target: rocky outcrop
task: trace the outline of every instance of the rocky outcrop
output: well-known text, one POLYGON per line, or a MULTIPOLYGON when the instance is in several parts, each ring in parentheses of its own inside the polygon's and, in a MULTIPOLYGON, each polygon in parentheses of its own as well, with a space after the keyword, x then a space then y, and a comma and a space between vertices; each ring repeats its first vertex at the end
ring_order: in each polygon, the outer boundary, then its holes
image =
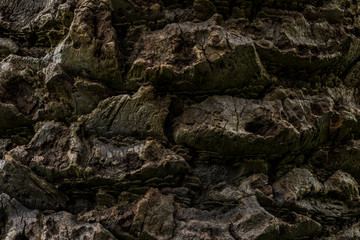
POLYGON ((0 7, 0 239, 230 239, 258 240, 263 239, 359 239, 360 130, 359 73, 360 42, 359 3, 355 1, 297 1, 159 0, 56 0, 16 1, 2 0, 0 7))
POLYGON ((97 223, 89 224, 81 224, 77 223, 73 215, 67 212, 59 212, 44 215, 37 210, 30 210, 21 205, 16 199, 12 198, 5 194, 1 194, 0 197, 2 217, 1 232, 1 238, 4 239, 47 239, 63 237, 75 239, 82 239, 86 238, 93 239, 116 239, 112 234, 97 223))
POLYGON ((225 90, 231 88, 242 88, 248 85, 254 85, 261 90, 270 83, 268 76, 260 61, 254 46, 253 42, 250 38, 238 35, 228 31, 219 25, 222 19, 220 15, 216 15, 211 19, 202 23, 175 23, 167 25, 163 30, 156 31, 142 37, 139 41, 140 45, 139 52, 128 74, 128 84, 132 87, 143 82, 149 82, 162 89, 167 89, 168 91, 217 90, 225 90))
POLYGON ((311 194, 317 194, 322 191, 323 191, 324 187, 311 173, 309 170, 295 168, 277 181, 273 184, 273 188, 274 194, 276 200, 279 204, 283 204, 285 202, 291 202, 300 199, 306 195, 311 194))
POLYGON ((164 134, 164 126, 165 120, 168 114, 168 109, 170 102, 170 98, 161 98, 157 97, 154 89, 150 87, 140 88, 134 96, 124 95, 115 96, 102 101, 98 106, 88 117, 85 124, 85 130, 91 133, 96 133, 97 135, 110 137, 115 135, 132 136, 136 136, 140 138, 144 138, 149 136, 164 140, 166 138, 164 134))
POLYGON ((226 96, 213 96, 198 104, 191 106, 179 117, 174 121, 174 140, 180 144, 186 144, 202 151, 212 151, 227 155, 264 155, 280 157, 290 152, 305 151, 319 146, 338 133, 337 137, 344 138, 357 124, 358 113, 351 114, 347 111, 337 111, 339 99, 335 96, 306 96, 280 90, 269 94, 264 100, 252 100, 226 96), (301 99, 290 99, 292 94, 296 95, 301 99))
POLYGON ((74 13, 74 18, 70 27, 69 33, 63 41, 55 48, 53 56, 53 61, 59 64, 65 68, 70 72, 84 77, 93 78, 114 88, 119 88, 122 83, 122 72, 120 69, 121 65, 118 47, 116 43, 116 33, 111 23, 111 1, 98 1, 90 0, 79 2, 77 8, 74 13))

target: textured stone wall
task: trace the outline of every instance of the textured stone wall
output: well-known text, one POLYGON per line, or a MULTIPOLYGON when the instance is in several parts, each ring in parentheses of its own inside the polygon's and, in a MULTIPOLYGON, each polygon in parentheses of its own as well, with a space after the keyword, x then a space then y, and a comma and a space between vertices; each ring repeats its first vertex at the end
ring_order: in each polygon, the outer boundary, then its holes
POLYGON ((360 10, 358 0, 255 0, 147 0, 0 0, 0 239, 92 239, 96 240, 121 239, 176 239, 236 240, 307 239, 360 239, 360 197, 359 193, 360 169, 360 10))

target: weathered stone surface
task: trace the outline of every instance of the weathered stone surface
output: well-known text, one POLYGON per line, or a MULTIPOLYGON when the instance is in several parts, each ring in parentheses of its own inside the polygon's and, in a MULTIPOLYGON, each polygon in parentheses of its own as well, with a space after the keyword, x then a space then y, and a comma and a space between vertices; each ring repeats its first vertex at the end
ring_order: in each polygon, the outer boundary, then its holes
POLYGON ((156 96, 154 87, 142 87, 138 92, 131 96, 129 95, 121 95, 109 98, 99 103, 98 107, 87 117, 85 129, 89 132, 102 136, 107 136, 109 137, 117 135, 128 136, 136 136, 140 138, 145 138, 150 136, 165 140, 164 129, 165 120, 167 116, 170 102, 170 98, 161 98, 156 96))
MULTIPOLYGON (((33 119, 37 110, 42 107, 44 100, 44 94, 42 82, 42 75, 37 73, 46 65, 46 61, 37 58, 29 57, 24 57, 11 54, 0 62, 0 99, 2 107, 7 109, 8 114, 4 113, 0 115, 3 116, 3 121, 8 121, 5 119, 10 118, 14 119, 13 124, 18 125, 17 123, 19 118, 28 119, 28 120, 21 120, 26 122, 31 123, 30 119, 33 119), (8 91, 8 89, 12 89, 12 91, 8 91)), ((23 126, 25 124, 19 124, 23 126)))
POLYGON ((358 155, 360 148, 360 142, 357 140, 351 140, 344 144, 339 146, 332 149, 321 149, 313 154, 311 161, 316 167, 319 163, 319 161, 326 162, 324 168, 332 171, 336 171, 339 169, 345 172, 350 173, 352 177, 354 177, 359 182, 360 178, 359 172, 360 166, 358 162, 358 155))
POLYGON ((347 229, 344 230, 337 234, 335 234, 325 239, 332 240, 345 240, 356 239, 360 237, 360 231, 359 229, 360 225, 359 223, 355 223, 357 224, 354 224, 347 229))
POLYGON ((41 239, 58 238, 65 236, 71 239, 84 239, 103 240, 107 239, 112 240, 116 239, 112 234, 98 223, 86 224, 78 224, 76 221, 74 216, 69 213, 65 212, 60 212, 52 214, 43 217, 43 223, 41 231, 41 239))
POLYGON ((268 212, 260 206, 255 197, 248 197, 240 200, 240 206, 237 213, 231 217, 230 231, 234 231, 233 232, 237 238, 252 239, 262 239, 260 238, 269 239, 275 239, 279 238, 281 222, 268 212))
POLYGON ((216 23, 217 19, 221 16, 217 16, 205 22, 199 23, 192 23, 188 22, 180 24, 169 24, 162 30, 152 32, 142 37, 141 41, 140 50, 128 74, 128 84, 130 88, 144 82, 149 82, 157 86, 161 89, 165 88, 174 91, 224 90, 231 88, 241 88, 249 85, 262 86, 270 84, 270 81, 259 59, 252 41, 250 38, 231 33, 216 23))
POLYGON ((162 195, 158 190, 154 189, 150 189, 145 195, 143 199, 139 201, 134 218, 131 229, 135 236, 139 236, 141 238, 168 239, 171 239, 173 236, 175 226, 174 213, 174 201, 173 196, 166 196, 162 195))
POLYGON ((10 104, 8 104, 0 103, 0 115, 2 116, 0 120, 0 132, 5 130, 7 129, 11 129, 19 127, 28 126, 32 123, 31 119, 29 119, 22 115, 14 105, 10 104))
POLYGON ((20 238, 36 239, 36 237, 40 237, 39 221, 40 214, 39 210, 32 210, 25 207, 14 198, 13 198, 3 193, 0 196, 1 225, 1 235, 0 233, 1 238, 7 240, 20 238))
MULTIPOLYGON (((342 30, 342 24, 346 21, 351 21, 357 18, 358 7, 356 3, 348 3, 347 7, 336 1, 330 1, 319 7, 314 7, 314 5, 309 5, 303 6, 304 11, 287 11, 275 10, 269 5, 262 8, 252 23, 245 27, 243 29, 251 34, 256 44, 261 59, 267 67, 268 71, 284 78, 293 78, 308 81, 308 78, 313 75, 318 75, 318 80, 309 78, 310 80, 315 81, 319 84, 325 84, 330 81, 321 76, 327 72, 334 72, 338 74, 344 71, 356 61, 360 53, 359 43, 358 39, 348 32, 342 30)), ((295 2, 291 1, 291 5, 300 4, 295 2)))
POLYGON ((60 64, 50 63, 47 67, 42 70, 45 76, 45 84, 46 88, 49 93, 49 98, 52 101, 37 113, 39 117, 49 120, 61 120, 65 118, 62 115, 70 116, 72 112, 76 115, 81 115, 89 113, 95 108, 99 102, 109 96, 113 92, 101 83, 93 82, 87 79, 78 77, 74 79, 61 68, 60 64), (58 110, 54 107, 51 108, 51 104, 59 104, 63 105, 64 111, 58 110))
POLYGON ((119 51, 116 42, 117 37, 114 29, 111 24, 111 1, 100 1, 89 0, 85 1, 81 1, 74 14, 74 19, 72 22, 69 33, 65 39, 57 46, 54 52, 53 61, 75 74, 85 77, 94 78, 106 84, 111 87, 118 88, 122 85, 122 79, 119 59, 119 51))
POLYGON ((341 199, 345 199, 351 201, 358 201, 360 200, 359 191, 358 187, 359 188, 358 184, 354 178, 349 174, 341 171, 342 170, 339 170, 333 174, 324 184, 325 188, 325 192, 329 194, 333 194, 337 196, 341 199))
POLYGON ((0 7, 0 14, 2 35, 6 36, 19 42, 21 50, 33 56, 44 56, 47 51, 43 48, 53 47, 65 36, 68 31, 70 25, 73 18, 73 11, 77 1, 71 0, 64 1, 56 0, 24 1, 20 0, 18 1, 2 1, 0 7))
POLYGON ((2 239, 46 239, 55 239, 63 237, 74 239, 91 239, 95 240, 116 239, 113 235, 97 223, 87 224, 79 224, 70 213, 64 212, 60 212, 44 215, 37 210, 30 210, 21 205, 16 199, 12 198, 5 194, 1 194, 0 199, 2 215, 1 235, 2 239))
POLYGON ((229 224, 227 223, 228 219, 226 221, 219 221, 221 218, 217 214, 195 208, 179 208, 176 213, 176 218, 179 220, 176 222, 177 226, 173 239, 179 240, 182 239, 223 239, 230 240, 235 238, 229 233, 229 224))
POLYGON ((273 185, 274 196, 278 204, 282 204, 286 202, 292 202, 300 199, 307 195, 311 194, 315 194, 319 193, 324 190, 324 186, 317 180, 309 170, 305 169, 295 168, 277 181, 273 185))
POLYGON ((81 160, 84 153, 84 147, 78 134, 79 129, 79 125, 74 124, 69 128, 60 123, 52 122, 47 122, 40 126, 33 138, 27 146, 27 148, 32 154, 32 158, 28 160, 30 168, 31 168, 39 174, 43 175, 47 180, 52 181, 61 178, 75 176, 79 175, 81 160))
POLYGON ((296 152, 300 149, 306 151, 322 144, 330 138, 337 138, 341 140, 348 137, 349 132, 358 130, 359 109, 356 103, 354 92, 341 88, 328 90, 329 95, 309 96, 305 95, 301 92, 275 90, 267 95, 264 100, 245 99, 228 96, 213 96, 198 104, 190 106, 181 116, 175 119, 173 127, 173 133, 175 141, 180 144, 186 144, 202 151, 209 151, 233 155, 260 155, 264 154, 277 157, 289 152, 296 152))
POLYGON ((56 188, 39 177, 27 167, 22 165, 15 160, 10 156, 6 155, 4 160, 0 160, 1 171, 0 186, 1 184, 0 191, 6 193, 12 197, 17 199, 22 202, 26 206, 31 208, 44 209, 57 209, 65 206, 67 200, 67 196, 59 192, 56 188), (26 186, 23 184, 26 183, 26 186))
POLYGON ((8 38, 0 38, 0 57, 5 57, 9 55, 10 54, 15 54, 19 49, 19 48, 16 43, 12 40, 8 38))
POLYGON ((34 19, 41 10, 45 6, 47 1, 43 0, 39 1, 14 1, 8 0, 10 1, 2 1, 0 6, 1 12, 1 20, 5 26, 9 25, 15 29, 20 30, 28 25, 30 21, 34 19))
POLYGON ((108 229, 119 239, 136 239, 132 235, 127 232, 129 232, 136 212, 135 209, 137 202, 138 201, 134 201, 128 204, 122 205, 116 205, 110 208, 98 208, 88 212, 78 215, 77 220, 81 223, 90 223, 97 222, 99 223, 108 229))
POLYGON ((225 154, 237 155, 268 154, 274 154, 281 155, 290 151, 296 151, 297 149, 311 147, 324 141, 327 135, 330 113, 333 104, 332 100, 328 98, 316 99, 316 101, 323 101, 323 106, 319 106, 322 112, 315 112, 312 108, 312 102, 308 100, 292 100, 288 98, 281 102, 280 100, 266 101, 262 101, 242 99, 228 96, 213 96, 201 103, 190 107, 179 118, 175 120, 174 129, 174 137, 176 142, 180 144, 187 144, 200 150, 213 151, 225 154), (296 116, 306 116, 300 118, 296 116), (217 139, 221 139, 220 143, 217 139))
POLYGON ((74 85, 75 91, 73 90, 72 98, 74 102, 72 104, 75 110, 76 114, 80 115, 89 113, 96 108, 99 102, 109 96, 113 92, 108 88, 100 83, 92 82, 86 79, 82 78, 76 78, 74 85))
POLYGON ((0 239, 223 239, 359 239, 360 123, 359 80, 360 22, 358 1, 272 0, 260 1, 230 0, 78 0, 1 0, 0 8, 0 239))
POLYGON ((69 128, 58 122, 47 122, 40 126, 34 137, 26 147, 15 149, 9 152, 9 156, 29 165, 33 171, 50 182, 58 184, 60 188, 66 189, 68 194, 76 198, 85 198, 90 196, 96 198, 97 205, 110 207, 117 202, 128 202, 139 197, 139 193, 144 193, 151 187, 172 187, 180 184, 182 175, 190 171, 190 167, 182 157, 167 149, 155 140, 132 141, 120 140, 108 142, 93 138, 90 142, 81 138, 82 128, 80 123, 73 123, 69 128), (76 182, 70 179, 78 179, 76 182))
MULTIPOLYGON (((111 191, 115 191, 118 194, 125 189, 131 192, 137 193, 139 191, 144 192, 150 187, 173 187, 179 184, 181 180, 180 176, 189 172, 190 168, 187 162, 181 156, 177 155, 172 151, 165 148, 155 140, 143 141, 136 144, 128 145, 122 148, 109 144, 103 143, 99 141, 95 141, 93 146, 91 155, 89 156, 88 165, 92 168, 87 168, 86 177, 89 184, 97 186, 102 184, 102 182, 106 182, 111 191)), ((128 201, 126 193, 122 193, 125 194, 124 201, 128 201)))

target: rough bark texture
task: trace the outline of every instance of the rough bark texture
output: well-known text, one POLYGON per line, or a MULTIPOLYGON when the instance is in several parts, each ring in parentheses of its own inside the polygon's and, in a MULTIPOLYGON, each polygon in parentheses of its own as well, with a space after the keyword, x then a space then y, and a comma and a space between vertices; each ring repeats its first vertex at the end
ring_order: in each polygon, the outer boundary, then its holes
POLYGON ((356 0, 261 0, 255 1, 237 0, 0 0, 0 239, 92 239, 96 240, 121 239, 176 239, 268 240, 275 239, 360 239, 360 197, 359 193, 360 169, 360 3, 356 0))

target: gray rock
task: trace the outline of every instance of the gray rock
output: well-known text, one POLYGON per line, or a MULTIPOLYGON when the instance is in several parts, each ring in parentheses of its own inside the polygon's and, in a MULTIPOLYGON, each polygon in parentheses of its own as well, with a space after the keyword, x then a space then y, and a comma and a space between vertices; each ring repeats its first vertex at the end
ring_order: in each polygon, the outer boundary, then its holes
POLYGON ((294 204, 296 208, 305 213, 318 216, 316 220, 328 221, 326 220, 334 221, 334 219, 340 219, 345 218, 354 214, 350 208, 344 202, 340 202, 336 200, 328 198, 326 199, 318 199, 309 197, 309 199, 303 199, 297 200, 294 204))
POLYGON ((82 78, 76 78, 74 85, 75 90, 74 90, 71 98, 75 100, 73 104, 75 109, 76 114, 80 115, 89 113, 97 107, 98 103, 108 97, 112 92, 109 88, 100 83, 92 82, 86 79, 82 78))
POLYGON ((184 239, 216 239, 233 240, 234 238, 229 231, 228 217, 225 221, 220 221, 221 217, 215 213, 213 213, 195 208, 183 208, 179 207, 176 212, 176 227, 173 239, 179 240, 184 239))
POLYGON ((41 232, 40 239, 52 239, 61 238, 63 235, 70 239, 80 239, 103 240, 115 240, 116 238, 107 230, 99 223, 87 223, 81 224, 77 223, 75 217, 71 214, 67 212, 59 212, 42 217, 42 227, 41 232))
POLYGON ((250 239, 278 239, 280 234, 280 226, 282 225, 281 221, 276 218, 259 205, 255 197, 248 197, 240 200, 240 205, 237 212, 230 219, 231 223, 230 227, 230 231, 232 231, 237 238, 250 239))
POLYGON ((256 196, 269 199, 271 201, 273 189, 268 183, 268 177, 263 174, 255 174, 241 181, 238 186, 231 185, 225 184, 225 187, 219 189, 219 186, 213 186, 215 187, 210 189, 206 195, 206 202, 213 202, 217 203, 222 204, 229 201, 234 201, 238 202, 243 198, 251 196, 256 196))
MULTIPOLYGON (((352 8, 351 14, 346 14, 345 7, 336 1, 332 1, 317 7, 314 2, 305 7, 305 11, 292 11, 291 15, 288 11, 277 10, 272 7, 262 8, 260 13, 245 30, 251 35, 256 45, 260 58, 270 73, 289 79, 298 79, 308 83, 315 79, 311 77, 321 72, 333 72, 337 74, 343 73, 356 62, 360 53, 359 40, 351 34, 346 33, 342 34, 337 34, 341 29, 341 22, 347 18, 343 15, 353 18, 357 11, 357 3, 349 3, 349 9, 352 8), (342 45, 341 50, 337 47, 342 45)), ((281 6, 282 1, 278 1, 281 6)), ((294 5, 292 1, 289 5, 294 5)), ((317 84, 322 84, 319 80, 317 84)))
POLYGON ((42 75, 38 74, 41 69, 46 66, 46 62, 38 58, 13 55, 11 54, 0 62, 0 100, 2 103, 13 104, 19 112, 30 119, 32 119, 36 111, 41 107, 44 100, 44 93, 42 81, 42 75), (11 92, 7 90, 11 88, 11 92))
POLYGON ((1 20, 5 22, 5 24, 10 25, 12 29, 20 30, 28 25, 30 21, 36 17, 36 16, 46 4, 47 0, 33 1, 21 1, 23 0, 17 1, 5 0, 0 3, 0 7, 1 11, 0 14, 1 20))
POLYGON ((41 213, 37 210, 32 210, 25 207, 18 201, 14 198, 12 198, 6 194, 2 193, 0 196, 0 209, 2 214, 1 221, 1 235, 0 233, 1 239, 8 240, 25 237, 29 239, 40 239, 40 233, 39 229, 41 213))
MULTIPOLYGON (((333 149, 330 149, 326 154, 321 161, 325 163, 325 169, 333 171, 341 170, 348 173, 358 181, 360 180, 360 173, 359 175, 360 166, 358 160, 358 156, 360 149, 360 140, 350 140, 346 144, 342 144, 333 149)), ((312 160, 315 163, 321 160, 315 156, 318 154, 314 153, 312 160)), ((320 150, 318 153, 324 152, 324 150, 320 150)))
POLYGON ((251 1, 247 0, 197 0, 193 1, 163 0, 1 0, 0 8, 0 239, 179 239, 295 239, 358 239, 360 204, 358 184, 360 177, 360 111, 359 102, 360 10, 358 1, 278 0, 251 1))
POLYGON ((47 62, 41 59, 27 56, 26 57, 10 54, 9 56, 4 59, 0 62, 0 79, 9 81, 11 79, 15 79, 20 77, 22 78, 26 78, 28 82, 29 81, 35 78, 34 77, 30 77, 45 67, 47 62))
MULTIPOLYGON (((101 83, 93 82, 87 79, 78 77, 74 79, 65 72, 59 64, 51 63, 43 70, 45 77, 45 82, 46 88, 50 95, 49 97, 55 102, 63 104, 66 108, 72 109, 75 114, 80 115, 90 113, 94 109, 95 109, 98 103, 110 95, 112 91, 101 83)), ((56 114, 51 114, 49 109, 45 109, 38 113, 42 117, 51 120, 51 119, 62 120, 61 115, 56 118, 56 114)))
POLYGON ((149 186, 154 187, 161 187, 177 186, 180 180, 178 176, 189 173, 190 169, 189 165, 183 158, 172 151, 165 148, 155 140, 149 140, 130 145, 123 147, 117 147, 111 144, 106 144, 99 141, 94 141, 91 155, 89 157, 89 164, 90 168, 87 168, 85 173, 87 181, 91 184, 99 185, 103 182, 108 182, 110 186, 115 192, 120 192, 128 188, 128 191, 132 191, 129 185, 133 186, 135 192, 138 187, 148 190, 149 186))

